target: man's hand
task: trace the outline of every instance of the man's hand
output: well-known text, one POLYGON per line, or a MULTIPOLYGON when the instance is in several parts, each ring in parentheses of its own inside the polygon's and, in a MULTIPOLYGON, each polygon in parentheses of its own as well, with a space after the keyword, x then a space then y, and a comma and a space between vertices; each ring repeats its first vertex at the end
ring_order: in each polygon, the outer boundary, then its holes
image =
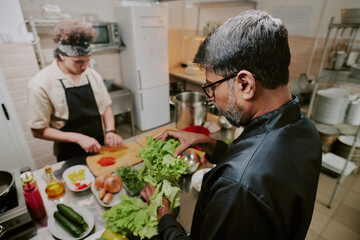
POLYGON ((204 151, 209 155, 212 155, 214 149, 216 145, 216 140, 203 134, 194 133, 183 131, 166 130, 165 132, 155 138, 164 141, 169 137, 173 137, 178 139, 179 140, 181 144, 179 148, 175 151, 174 156, 175 158, 188 148, 191 147, 197 146, 201 146, 204 151))
POLYGON ((87 136, 82 134, 78 134, 78 139, 77 137, 76 143, 80 145, 85 151, 85 152, 90 153, 96 153, 100 151, 101 146, 98 141, 94 138, 90 137, 87 136))
MULTIPOLYGON (((151 197, 154 193, 156 189, 156 188, 149 183, 146 183, 146 185, 142 191, 140 193, 141 196, 145 199, 148 204, 150 204, 150 199, 151 197)), ((160 221, 163 216, 167 214, 171 214, 171 211, 169 206, 170 204, 168 200, 164 195, 163 197, 163 203, 164 207, 160 206, 157 210, 158 214, 158 220, 160 221)))
POLYGON ((120 146, 122 144, 123 140, 121 136, 117 134, 112 132, 109 132, 105 134, 105 141, 106 145, 111 147, 120 146))

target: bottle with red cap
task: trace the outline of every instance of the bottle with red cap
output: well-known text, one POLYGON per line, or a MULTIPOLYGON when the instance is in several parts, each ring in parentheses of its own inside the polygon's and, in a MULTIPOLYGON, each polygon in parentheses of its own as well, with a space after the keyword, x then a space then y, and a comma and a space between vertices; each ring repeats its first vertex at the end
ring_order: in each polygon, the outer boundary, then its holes
POLYGON ((27 182, 27 184, 24 188, 24 194, 27 205, 32 216, 36 219, 40 219, 46 216, 46 212, 43 201, 36 185, 29 182, 27 182))

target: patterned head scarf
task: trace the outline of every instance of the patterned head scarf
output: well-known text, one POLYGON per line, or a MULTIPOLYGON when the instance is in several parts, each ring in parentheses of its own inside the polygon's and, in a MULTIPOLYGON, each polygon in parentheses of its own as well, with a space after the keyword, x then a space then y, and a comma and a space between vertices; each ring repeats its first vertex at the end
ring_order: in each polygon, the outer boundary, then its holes
POLYGON ((91 50, 90 43, 88 42, 84 42, 80 44, 75 45, 71 45, 65 42, 58 42, 58 52, 63 55, 66 56, 90 56, 91 54, 91 50))

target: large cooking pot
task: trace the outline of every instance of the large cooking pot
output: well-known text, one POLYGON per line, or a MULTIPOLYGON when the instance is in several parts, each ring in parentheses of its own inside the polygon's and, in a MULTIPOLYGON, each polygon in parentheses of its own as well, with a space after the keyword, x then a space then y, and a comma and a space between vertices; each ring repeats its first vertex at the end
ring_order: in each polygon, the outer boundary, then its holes
POLYGON ((206 96, 198 92, 183 92, 178 94, 174 97, 175 111, 175 119, 176 127, 180 129, 190 126, 200 126, 204 124, 206 120, 208 104, 208 101, 206 96))
MULTIPOLYGON (((0 171, 0 203, 7 203, 8 201, 7 196, 10 191, 12 186, 14 186, 14 178, 12 174, 6 171, 0 171)), ((6 229, 2 226, 0 224, 0 237, 5 233, 6 229)), ((2 213, 2 211, 4 210, 0 209, 2 213)), ((2 205, 1 208, 4 208, 2 205)), ((5 208, 4 211, 6 210, 5 208)))

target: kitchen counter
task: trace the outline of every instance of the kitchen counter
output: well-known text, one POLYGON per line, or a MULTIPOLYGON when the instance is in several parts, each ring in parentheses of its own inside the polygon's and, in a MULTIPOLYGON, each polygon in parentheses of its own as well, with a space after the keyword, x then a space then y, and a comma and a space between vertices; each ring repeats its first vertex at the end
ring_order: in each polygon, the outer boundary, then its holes
POLYGON ((170 76, 172 76, 177 78, 180 80, 194 84, 201 86, 201 85, 205 83, 206 79, 205 74, 205 72, 201 70, 197 73, 196 74, 192 74, 186 73, 185 68, 179 67, 175 68, 171 68, 169 71, 170 76))
MULTIPOLYGON (((49 200, 45 192, 46 184, 44 177, 45 174, 44 167, 33 172, 48 215, 53 213, 56 209, 56 205, 59 203, 72 204, 82 206, 94 214, 95 226, 91 233, 92 235, 96 232, 104 230, 105 222, 102 218, 102 211, 109 209, 102 206, 98 203, 90 188, 82 192, 72 192, 66 185, 66 193, 61 198, 54 200, 49 200)), ((178 218, 178 220, 184 228, 186 232, 190 232, 192 217, 198 195, 198 192, 192 187, 191 180, 191 175, 185 175, 179 180, 182 191, 179 195, 180 197, 180 212, 178 218)), ((60 180, 62 180, 62 173, 68 168, 74 165, 86 165, 86 161, 85 157, 82 157, 56 163, 51 166, 55 176, 60 180)), ((51 239, 55 238, 51 234, 47 226, 47 217, 36 223, 37 231, 37 235, 30 239, 35 240, 51 239)), ((211 135, 216 139, 232 140, 234 135, 234 128, 229 130, 221 130, 211 135)), ((125 140, 124 142, 134 142, 140 136, 148 134, 150 131, 144 133, 125 140)), ((134 167, 138 169, 142 168, 143 162, 135 165, 134 167)), ((208 163, 200 167, 211 167, 213 164, 208 163)), ((216 120, 216 116, 211 114, 210 119, 216 120)), ((165 126, 174 127, 174 122, 165 126)))

